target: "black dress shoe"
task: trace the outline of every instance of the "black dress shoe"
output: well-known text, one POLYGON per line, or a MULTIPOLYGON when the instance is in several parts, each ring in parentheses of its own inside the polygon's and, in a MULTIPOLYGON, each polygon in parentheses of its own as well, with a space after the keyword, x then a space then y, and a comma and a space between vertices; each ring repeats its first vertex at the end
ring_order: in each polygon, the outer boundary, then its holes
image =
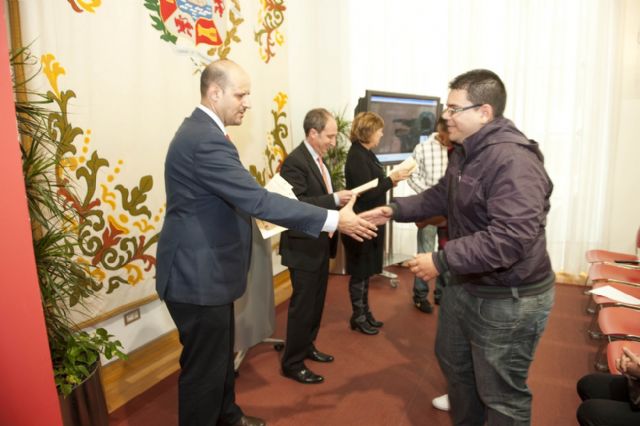
POLYGON ((316 349, 314 349, 308 353, 307 358, 308 359, 318 362, 328 363, 334 361, 334 357, 331 355, 321 352, 316 349))
POLYGON ((262 419, 255 417, 247 416, 243 416, 232 426, 265 426, 266 422, 262 419))
POLYGON ((318 384, 324 382, 324 377, 314 373, 310 370, 306 368, 302 368, 298 370, 283 370, 282 372, 285 377, 289 378, 304 384, 318 384))
POLYGON ((356 330, 366 335, 375 335, 379 333, 379 331, 377 328, 373 328, 365 318, 360 321, 358 321, 353 318, 351 318, 350 322, 350 326, 352 330, 356 330))
POLYGON ((376 320, 373 316, 371 312, 367 312, 366 315, 367 322, 373 327, 377 328, 381 328, 384 324, 384 322, 376 320))

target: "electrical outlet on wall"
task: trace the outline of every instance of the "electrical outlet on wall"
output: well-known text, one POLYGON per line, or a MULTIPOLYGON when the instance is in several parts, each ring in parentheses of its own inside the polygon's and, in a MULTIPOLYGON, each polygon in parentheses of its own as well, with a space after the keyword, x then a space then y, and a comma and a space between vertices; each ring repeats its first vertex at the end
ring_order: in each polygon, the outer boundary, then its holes
POLYGON ((141 314, 140 313, 140 309, 136 308, 124 314, 124 320, 125 326, 139 319, 140 319, 141 314))

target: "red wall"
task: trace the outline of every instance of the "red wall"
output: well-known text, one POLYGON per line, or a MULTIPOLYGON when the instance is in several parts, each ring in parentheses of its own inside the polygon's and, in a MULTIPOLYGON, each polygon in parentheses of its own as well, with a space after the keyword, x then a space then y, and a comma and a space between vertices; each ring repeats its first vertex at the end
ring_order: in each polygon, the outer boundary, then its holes
POLYGON ((8 55, 7 31, 5 23, 4 0, 0 4, 0 186, 0 281, 0 424, 16 426, 49 425, 62 425, 52 370, 31 243, 31 234, 22 175, 8 55))

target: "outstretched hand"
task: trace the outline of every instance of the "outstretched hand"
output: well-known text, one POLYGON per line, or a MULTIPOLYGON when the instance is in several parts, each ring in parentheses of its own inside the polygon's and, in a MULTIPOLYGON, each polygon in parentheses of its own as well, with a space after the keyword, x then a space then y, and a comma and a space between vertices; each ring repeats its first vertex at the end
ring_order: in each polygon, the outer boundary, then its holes
POLYGON ((365 239, 370 239, 376 236, 376 232, 377 228, 375 224, 355 214, 353 208, 356 198, 354 195, 343 208, 339 210, 339 219, 338 230, 343 233, 361 242, 365 239))
POLYGON ((381 206, 361 213, 358 215, 362 218, 376 225, 382 225, 388 222, 393 216, 393 212, 391 208, 387 206, 381 206))

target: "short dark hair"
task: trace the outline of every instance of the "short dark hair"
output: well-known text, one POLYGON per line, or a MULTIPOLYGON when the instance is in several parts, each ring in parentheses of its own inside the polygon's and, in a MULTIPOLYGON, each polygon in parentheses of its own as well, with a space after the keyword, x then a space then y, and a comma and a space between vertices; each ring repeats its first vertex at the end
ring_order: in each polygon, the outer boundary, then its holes
POLYGON ((227 86, 229 82, 228 73, 229 68, 233 64, 231 61, 223 60, 218 60, 205 67, 200 76, 200 88, 201 96, 205 97, 208 90, 211 84, 215 83, 224 90, 227 86))
POLYGON ((303 126, 305 134, 305 136, 308 136, 311 129, 315 129, 319 134, 323 131, 326 125, 330 118, 333 118, 333 116, 329 111, 324 108, 316 108, 311 110, 306 114, 303 122, 303 126))
POLYGON ((466 90, 468 99, 474 104, 488 104, 492 106, 494 117, 501 117, 504 112, 507 96, 505 87, 499 76, 490 70, 482 69, 475 69, 467 72, 458 76, 451 81, 449 85, 449 89, 454 90, 466 90))

